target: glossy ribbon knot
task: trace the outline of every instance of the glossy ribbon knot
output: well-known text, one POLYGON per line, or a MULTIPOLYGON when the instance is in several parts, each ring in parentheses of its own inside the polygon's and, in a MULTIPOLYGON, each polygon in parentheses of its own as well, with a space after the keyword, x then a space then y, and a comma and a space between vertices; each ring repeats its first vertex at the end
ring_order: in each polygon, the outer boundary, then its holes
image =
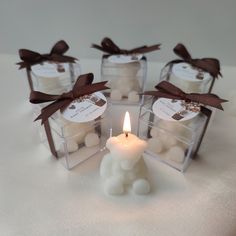
POLYGON ((206 93, 207 94, 191 93, 186 93, 177 87, 170 83, 166 81, 163 81, 154 87, 158 90, 156 91, 147 91, 142 94, 146 95, 150 95, 159 98, 166 98, 170 99, 183 100, 187 102, 190 102, 199 103, 200 106, 205 105, 206 105, 217 108, 218 109, 223 110, 221 103, 226 102, 228 101, 223 99, 222 99, 218 96, 214 94, 206 93))
POLYGON ((129 50, 119 48, 110 38, 107 37, 102 40, 101 44, 102 45, 92 44, 92 48, 94 48, 109 54, 112 55, 116 55, 121 54, 125 55, 138 54, 142 54, 157 50, 159 50, 161 44, 158 44, 150 46, 143 46, 139 47, 129 50))
POLYGON ((71 91, 64 93, 60 95, 51 95, 36 91, 32 91, 30 95, 30 102, 36 104, 40 103, 51 102, 52 100, 52 103, 48 105, 41 110, 41 114, 34 120, 38 120, 41 119, 42 123, 42 124, 53 114, 58 110, 64 111, 63 110, 68 106, 69 106, 72 101, 81 97, 85 95, 88 95, 98 91, 104 90, 109 88, 108 87, 104 85, 108 82, 106 81, 92 84, 94 77, 92 73, 81 75, 80 75, 76 82, 71 91))
POLYGON ((219 76, 223 77, 222 76, 220 70, 220 63, 218 59, 212 58, 193 59, 190 54, 186 48, 183 44, 177 44, 173 50, 175 54, 181 58, 182 59, 178 59, 170 61, 166 66, 173 63, 177 63, 186 62, 190 64, 195 67, 202 69, 204 71, 209 73, 212 77, 216 78, 219 76))
POLYGON ((41 54, 37 52, 26 49, 20 49, 19 51, 19 55, 22 61, 16 64, 20 66, 19 69, 26 68, 30 68, 32 65, 39 64, 45 61, 50 61, 62 63, 66 62, 73 63, 77 60, 76 58, 64 55, 65 52, 68 51, 69 47, 67 43, 64 40, 58 41, 52 48, 49 54, 41 54))

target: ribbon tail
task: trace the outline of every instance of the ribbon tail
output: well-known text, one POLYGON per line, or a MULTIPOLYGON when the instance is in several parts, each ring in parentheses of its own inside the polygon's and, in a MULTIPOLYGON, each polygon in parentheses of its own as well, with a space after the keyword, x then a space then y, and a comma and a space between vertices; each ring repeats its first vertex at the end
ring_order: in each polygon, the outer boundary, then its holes
POLYGON ((19 62, 15 64, 19 66, 18 70, 19 68, 19 70, 22 69, 27 68, 27 63, 23 61, 21 62, 19 62))
POLYGON ((106 86, 107 81, 102 81, 104 82, 95 83, 90 85, 84 86, 78 89, 82 90, 80 91, 79 92, 79 96, 82 96, 94 93, 95 92, 105 90, 109 88, 109 87, 106 86))
POLYGON ((51 61, 59 62, 64 63, 69 63, 67 62, 74 63, 75 63, 77 59, 78 58, 76 58, 69 56, 62 55, 56 54, 51 54, 49 57, 51 61))
POLYGON ((156 89, 166 93, 171 94, 175 96, 181 97, 182 96, 186 94, 180 89, 174 85, 166 81, 163 81, 161 82, 157 85, 155 87, 156 89))
POLYGON ((110 50, 106 49, 105 49, 102 47, 98 45, 94 44, 92 44, 91 47, 99 50, 106 53, 111 54, 110 50))
POLYGON ((147 48, 147 46, 139 46, 141 47, 134 48, 130 50, 128 50, 129 54, 133 54, 138 52, 142 50, 143 49, 147 48))
POLYGON ((101 82, 95 83, 91 85, 91 89, 92 93, 99 91, 105 90, 109 88, 109 87, 106 86, 106 83, 109 81, 105 81, 101 82))
POLYGON ((228 102, 227 100, 221 98, 214 94, 193 94, 195 93, 185 96, 188 98, 192 101, 195 102, 201 103, 205 105, 210 105, 208 106, 214 107, 218 109, 223 110, 221 103, 228 102))
POLYGON ((150 46, 145 46, 130 50, 129 52, 130 54, 134 53, 138 53, 142 54, 147 53, 158 50, 160 50, 160 48, 161 44, 158 44, 150 46))
POLYGON ((30 102, 34 104, 43 103, 58 100, 56 99, 60 98, 60 95, 52 95, 46 94, 42 92, 36 91, 31 91, 30 96, 30 102))
POLYGON ((172 94, 160 91, 147 91, 142 94, 140 95, 149 95, 153 96, 157 98, 164 98, 173 99, 182 100, 181 98, 172 94))
POLYGON ((53 114, 57 111, 61 109, 64 110, 66 106, 67 107, 70 104, 72 100, 68 99, 64 100, 62 100, 56 101, 43 108, 41 111, 41 113, 34 121, 40 120, 41 118, 41 124, 45 124, 43 123, 53 114))

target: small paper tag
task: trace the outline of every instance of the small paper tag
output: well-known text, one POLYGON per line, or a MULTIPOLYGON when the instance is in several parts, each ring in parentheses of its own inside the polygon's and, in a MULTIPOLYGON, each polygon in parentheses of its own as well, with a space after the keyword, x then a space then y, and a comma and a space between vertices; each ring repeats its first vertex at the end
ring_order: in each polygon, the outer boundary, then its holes
POLYGON ((80 123, 87 122, 94 120, 100 116, 105 112, 107 105, 107 101, 104 95, 100 92, 96 92, 94 93, 75 100, 62 112, 62 116, 67 120, 80 123))
POLYGON ((138 61, 140 61, 143 56, 142 54, 135 54, 133 55, 113 55, 108 57, 108 59, 111 63, 124 64, 133 62, 138 61))
POLYGON ((163 120, 172 121, 184 121, 192 119, 200 113, 187 110, 185 108, 182 101, 180 100, 176 100, 163 98, 159 98, 153 105, 152 109, 153 109, 154 114, 158 117, 163 120))
POLYGON ((179 78, 184 79, 182 80, 193 81, 198 82, 202 80, 206 81, 212 78, 210 74, 198 68, 194 67, 187 63, 183 62, 184 63, 178 63, 173 65, 172 70, 173 75, 174 75, 179 78))
POLYGON ((64 75, 66 73, 68 73, 69 69, 69 64, 67 63, 53 63, 45 62, 42 64, 38 64, 31 67, 32 71, 36 76, 40 77, 44 77, 48 78, 57 77, 64 75))

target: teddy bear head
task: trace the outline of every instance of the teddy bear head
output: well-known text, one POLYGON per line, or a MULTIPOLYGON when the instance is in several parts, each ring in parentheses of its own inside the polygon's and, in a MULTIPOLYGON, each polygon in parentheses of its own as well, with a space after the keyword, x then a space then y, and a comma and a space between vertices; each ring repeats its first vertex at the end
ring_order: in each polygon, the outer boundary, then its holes
POLYGON ((147 147, 147 143, 143 140, 140 139, 136 136, 130 133, 128 138, 126 138, 124 134, 121 134, 120 136, 114 137, 109 138, 106 144, 106 146, 109 150, 113 159, 119 162, 120 162, 122 168, 126 170, 129 170, 133 168, 133 167, 142 156, 142 154, 146 148, 147 147))

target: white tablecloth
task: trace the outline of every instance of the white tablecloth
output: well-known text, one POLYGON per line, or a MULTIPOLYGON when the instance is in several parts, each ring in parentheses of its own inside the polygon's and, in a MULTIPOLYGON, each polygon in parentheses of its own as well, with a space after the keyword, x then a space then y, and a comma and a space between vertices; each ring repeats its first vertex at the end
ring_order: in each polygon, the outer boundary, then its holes
MULTIPOLYGON (((147 196, 136 196, 130 192, 126 195, 118 197, 104 196, 99 176, 99 164, 102 157, 98 156, 92 158, 70 171, 66 170, 59 162, 52 158, 49 151, 41 144, 32 120, 31 107, 28 101, 28 91, 27 82, 24 71, 18 71, 14 63, 18 61, 17 56, 1 55, 0 60, 1 83, 0 90, 1 119, 0 128, 1 135, 0 146, 0 236, 16 235, 29 236, 41 235, 56 236, 64 235, 87 236, 93 235, 100 236, 140 236, 172 236, 176 235, 187 236, 231 236, 236 235, 236 117, 231 116, 228 111, 216 113, 215 118, 205 138, 199 154, 199 158, 192 162, 186 173, 183 174, 162 164, 151 158, 146 158, 152 184, 152 193, 147 196)), ((216 90, 220 96, 228 98, 229 92, 236 88, 236 68, 230 67, 223 67, 224 78, 217 80, 216 90)), ((100 62, 95 60, 81 60, 83 73, 94 72, 99 77, 100 62)), ((161 65, 153 62, 149 64, 149 88, 156 84, 161 65)), ((113 115, 114 123, 120 124, 126 107, 119 107, 113 115)), ((135 129, 138 107, 128 107, 133 118, 133 126, 135 129)))

